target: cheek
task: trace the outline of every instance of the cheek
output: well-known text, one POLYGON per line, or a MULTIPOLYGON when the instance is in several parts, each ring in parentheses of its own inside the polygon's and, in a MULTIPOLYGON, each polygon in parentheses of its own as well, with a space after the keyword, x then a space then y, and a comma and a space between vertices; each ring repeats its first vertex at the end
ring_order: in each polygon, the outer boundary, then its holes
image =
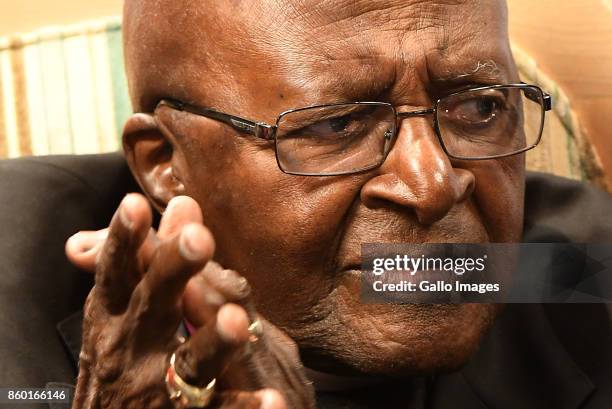
POLYGON ((474 197, 484 224, 492 242, 520 242, 522 235, 524 200, 524 155, 518 155, 510 158, 496 160, 475 162, 470 169, 475 174, 476 184, 474 197))
POLYGON ((335 258, 338 236, 343 230, 341 226, 348 210, 358 195, 359 184, 349 178, 338 179, 294 176, 284 174, 278 169, 272 149, 233 135, 228 135, 222 139, 193 141, 185 152, 184 160, 189 173, 185 181, 187 194, 195 198, 202 207, 205 223, 211 229, 216 241, 217 249, 215 257, 224 267, 236 270, 251 282, 259 309, 278 322, 290 318, 272 316, 284 313, 276 308, 289 291, 296 307, 285 314, 302 315, 332 290, 332 275, 328 273, 335 258))

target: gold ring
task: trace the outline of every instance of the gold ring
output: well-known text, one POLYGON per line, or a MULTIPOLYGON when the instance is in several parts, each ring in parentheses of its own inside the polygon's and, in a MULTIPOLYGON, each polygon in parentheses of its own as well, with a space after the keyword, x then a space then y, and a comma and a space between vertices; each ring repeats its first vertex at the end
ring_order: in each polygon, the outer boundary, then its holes
POLYGON ((248 328, 249 336, 249 341, 253 343, 257 342, 261 337, 263 334, 263 326, 260 320, 256 319, 250 324, 248 328))
POLYGON ((176 353, 173 353, 170 359, 170 364, 166 372, 165 381, 169 397, 177 409, 194 408, 205 408, 210 402, 215 391, 216 378, 213 378, 207 386, 202 388, 191 385, 184 381, 177 373, 175 367, 176 353))

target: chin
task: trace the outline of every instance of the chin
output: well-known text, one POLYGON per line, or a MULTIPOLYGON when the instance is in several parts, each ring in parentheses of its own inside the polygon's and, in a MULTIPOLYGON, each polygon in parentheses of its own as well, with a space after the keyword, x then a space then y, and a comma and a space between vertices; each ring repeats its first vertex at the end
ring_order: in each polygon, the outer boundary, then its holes
POLYGON ((467 362, 479 346, 483 336, 491 326, 501 306, 489 304, 427 304, 387 305, 345 304, 343 308, 340 304, 325 319, 298 329, 285 328, 299 344, 305 366, 317 370, 341 375, 384 376, 390 378, 445 373, 457 370, 467 362))

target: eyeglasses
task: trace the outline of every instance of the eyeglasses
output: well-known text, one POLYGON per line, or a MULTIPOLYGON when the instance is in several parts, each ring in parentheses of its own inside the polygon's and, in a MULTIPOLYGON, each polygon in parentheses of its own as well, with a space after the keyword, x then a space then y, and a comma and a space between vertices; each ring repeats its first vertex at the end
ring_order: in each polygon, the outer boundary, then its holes
MULTIPOLYGON (((281 171, 289 174, 311 176, 327 176, 353 174, 374 169, 384 162, 396 140, 401 121, 406 118, 433 116, 433 129, 445 153, 451 158, 461 160, 484 160, 501 158, 519 154, 535 147, 540 141, 544 124, 545 112, 551 109, 553 99, 536 85, 518 84, 483 86, 454 92, 435 101, 432 108, 400 113, 390 104, 382 102, 357 102, 320 105, 288 110, 279 115, 274 125, 250 120, 171 99, 161 99, 155 110, 156 117, 165 118, 159 111, 167 108, 190 113, 219 121, 232 127, 240 133, 253 136, 274 142, 277 163, 281 171)), ((173 128, 162 119, 158 119, 168 130, 173 128)))

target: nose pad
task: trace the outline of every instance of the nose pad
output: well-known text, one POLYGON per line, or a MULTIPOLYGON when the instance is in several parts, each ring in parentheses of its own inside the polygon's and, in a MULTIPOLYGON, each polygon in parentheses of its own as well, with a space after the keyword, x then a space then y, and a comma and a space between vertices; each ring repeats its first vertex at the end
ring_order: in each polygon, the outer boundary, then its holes
POLYGON ((386 157, 392 147, 394 133, 392 129, 388 129, 384 134, 385 141, 384 144, 384 153, 385 157, 386 157))
MULTIPOLYGON (((435 110, 433 108, 432 108, 408 112, 401 112, 396 114, 395 133, 393 129, 387 129, 384 134, 385 141, 384 146, 384 153, 386 157, 391 150, 397 138, 401 128, 404 120, 410 120, 414 118, 424 117, 428 117, 434 114, 435 110)), ((436 125, 435 118, 431 125, 434 130, 438 127, 436 125)))

